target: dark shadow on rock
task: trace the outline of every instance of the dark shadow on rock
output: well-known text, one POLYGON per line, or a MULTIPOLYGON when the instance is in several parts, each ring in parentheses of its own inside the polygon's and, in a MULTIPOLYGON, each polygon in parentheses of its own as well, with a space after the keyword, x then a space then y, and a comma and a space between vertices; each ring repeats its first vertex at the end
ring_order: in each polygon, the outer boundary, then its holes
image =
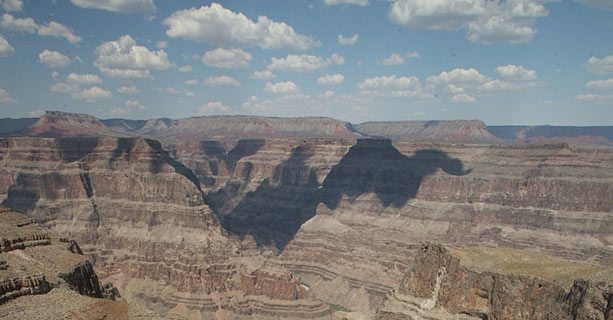
MULTIPOLYGON (((314 215, 318 201, 317 200, 318 184, 315 170, 308 167, 306 162, 313 154, 312 150, 309 145, 303 145, 294 149, 289 159, 277 166, 272 177, 265 180, 255 191, 249 192, 233 207, 229 208, 225 205, 232 202, 233 196, 237 194, 240 188, 239 184, 234 183, 219 191, 208 196, 208 201, 219 218, 223 227, 230 232, 242 238, 247 235, 253 236, 258 246, 274 246, 281 250, 291 240, 302 224, 314 215)), ((254 149, 247 149, 249 154, 254 149)))
POLYGON ((15 183, 9 187, 6 199, 2 203, 2 205, 20 213, 26 213, 33 209, 38 201, 40 196, 32 184, 33 183, 31 175, 18 174, 15 183))
POLYGON ((240 139, 237 143, 231 150, 227 152, 221 142, 217 141, 200 141, 200 149, 208 161, 208 168, 196 168, 195 172, 205 187, 210 187, 214 186, 216 182, 216 178, 222 169, 222 167, 227 168, 229 176, 233 176, 238 161, 243 158, 257 153, 265 144, 265 140, 259 139, 240 139))
POLYGON ((116 147, 113 151, 109 160, 109 168, 113 168, 115 163, 123 156, 125 159, 129 161, 131 156, 132 151, 135 145, 135 138, 118 138, 116 147))
POLYGON ((60 153, 61 158, 63 162, 68 163, 77 161, 82 159, 88 155, 97 147, 98 143, 98 138, 94 137, 69 137, 65 138, 57 138, 55 141, 60 153))
POLYGON ((149 171, 152 173, 157 174, 161 172, 164 165, 170 165, 175 171, 177 173, 182 175, 192 182, 197 188, 198 190, 202 191, 200 186, 200 182, 196 175, 191 170, 181 163, 177 161, 165 150, 163 148, 160 142, 156 140, 145 139, 145 141, 155 152, 151 154, 151 160, 149 166, 149 171))
POLYGON ((227 157, 226 163, 231 172, 235 171, 236 164, 239 160, 245 157, 253 155, 259 151, 265 144, 265 140, 259 139, 242 139, 237 142, 235 147, 228 152, 227 157))
POLYGON ((338 164, 333 167, 323 183, 320 196, 322 202, 332 209, 337 207, 343 195, 348 196, 352 201, 364 193, 375 193, 384 206, 394 205, 400 207, 406 204, 408 200, 415 197, 424 177, 435 173, 439 168, 451 175, 466 175, 472 170, 464 170, 462 162, 458 159, 450 158, 444 151, 433 149, 418 150, 413 156, 408 157, 399 152, 388 139, 360 139, 347 153, 338 164))

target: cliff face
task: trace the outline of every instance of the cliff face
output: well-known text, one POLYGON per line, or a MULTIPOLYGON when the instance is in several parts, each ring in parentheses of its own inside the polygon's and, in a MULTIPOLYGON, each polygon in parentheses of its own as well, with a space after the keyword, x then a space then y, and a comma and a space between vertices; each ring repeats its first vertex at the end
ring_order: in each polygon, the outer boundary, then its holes
MULTIPOLYGON (((118 307, 127 306, 125 302, 100 299, 101 298, 119 298, 110 285, 103 287, 100 283, 97 275, 87 257, 76 252, 78 247, 76 242, 61 238, 55 233, 36 224, 32 219, 4 207, 0 207, 0 241, 2 245, 0 251, 0 316, 7 314, 13 319, 43 319, 67 317, 82 306, 101 304, 118 307), (31 311, 36 308, 30 301, 44 299, 50 296, 56 297, 45 305, 46 310, 31 311), (70 297, 70 301, 67 305, 57 297, 70 297), (41 298, 33 296, 46 296, 41 298)), ((91 316, 91 313, 85 312, 82 314, 91 316)), ((107 311, 101 315, 111 315, 107 311)), ((127 317, 127 311, 123 316, 127 317)))
POLYGON ((613 294, 613 287, 604 283, 597 284, 583 280, 576 280, 568 292, 559 284, 528 275, 506 274, 476 271, 464 266, 459 258, 453 255, 444 246, 427 244, 420 249, 399 287, 388 299, 378 313, 376 319, 409 319, 422 317, 430 319, 447 319, 457 315, 472 319, 608 319, 611 313, 610 301, 613 294))
MULTIPOLYGON (((68 234, 81 242, 83 251, 95 257, 97 269, 104 279, 112 280, 130 302, 148 304, 164 313, 188 303, 193 312, 214 313, 221 308, 233 313, 275 314, 277 308, 287 308, 284 314, 291 316, 292 305, 301 311, 293 316, 308 315, 318 317, 329 313, 326 305, 309 300, 305 290, 296 279, 288 278, 289 271, 279 268, 257 272, 247 260, 241 260, 238 253, 241 244, 225 232, 204 199, 199 178, 187 167, 170 156, 157 141, 138 138, 65 138, 61 139, 16 139, 2 140, 1 161, 3 204, 24 212, 58 231, 68 234)), ((89 292, 97 289, 84 286, 76 289, 89 292)), ((72 274, 87 274, 87 269, 80 268, 72 274)))
POLYGON ((355 126, 358 131, 369 136, 396 140, 419 141, 444 142, 467 143, 499 143, 503 141, 489 132, 484 122, 477 120, 454 120, 450 121, 398 121, 368 122, 359 124, 355 126))
POLYGON ((387 140, 285 139, 222 141, 178 141, 163 146, 156 141, 139 138, 0 139, 0 192, 4 203, 78 239, 85 253, 94 255, 101 278, 112 280, 128 300, 146 303, 160 313, 179 316, 199 311, 206 318, 222 309, 226 316, 252 314, 264 317, 327 317, 330 313, 327 302, 365 313, 375 311, 403 278, 411 257, 425 240, 454 244, 487 244, 521 249, 530 248, 575 260, 591 260, 603 266, 612 264, 613 200, 613 153, 604 149, 572 148, 565 145, 501 146, 435 143, 413 143, 387 140), (276 257, 258 253, 270 249, 280 254, 276 257))

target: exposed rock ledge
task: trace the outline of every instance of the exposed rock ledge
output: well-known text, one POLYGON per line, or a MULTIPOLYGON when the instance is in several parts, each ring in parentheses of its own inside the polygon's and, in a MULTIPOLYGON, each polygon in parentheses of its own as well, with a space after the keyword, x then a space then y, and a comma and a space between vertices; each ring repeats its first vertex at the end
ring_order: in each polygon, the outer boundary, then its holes
POLYGON ((561 283, 545 280, 534 276, 512 273, 504 274, 478 270, 465 266, 459 257, 443 246, 435 244, 425 244, 418 252, 411 267, 397 290, 392 293, 377 314, 376 319, 380 320, 403 319, 485 319, 491 320, 502 319, 613 319, 613 287, 609 281, 598 283, 586 280, 575 280, 568 292, 561 283))

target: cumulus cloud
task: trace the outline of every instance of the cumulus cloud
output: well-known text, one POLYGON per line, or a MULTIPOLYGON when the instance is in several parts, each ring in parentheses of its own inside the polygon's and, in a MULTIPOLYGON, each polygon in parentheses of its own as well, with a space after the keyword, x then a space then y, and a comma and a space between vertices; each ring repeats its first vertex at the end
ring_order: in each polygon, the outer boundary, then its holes
POLYGON ((517 65, 507 65, 505 66, 500 66, 496 68, 496 72, 504 79, 510 80, 529 81, 537 79, 536 71, 527 69, 525 67, 517 65))
POLYGON ((212 67, 229 69, 246 68, 248 67, 250 62, 253 58, 249 53, 241 49, 237 48, 226 49, 222 48, 218 48, 207 52, 202 56, 202 61, 204 64, 212 67))
POLYGON ((9 12, 16 11, 14 12, 23 11, 23 1, 21 0, 0 0, 0 7, 9 12))
POLYGON ((613 73, 613 55, 611 55, 601 58, 592 56, 587 60, 586 65, 587 70, 593 73, 602 74, 613 73))
POLYGON ((114 41, 104 42, 94 50, 97 56, 94 65, 98 67, 105 76, 120 78, 151 78, 151 70, 165 70, 173 66, 169 61, 165 50, 152 51, 145 47, 137 45, 136 41, 130 35, 125 35, 114 41))
POLYGON ((489 78, 483 75, 477 70, 473 68, 467 69, 457 68, 450 71, 444 71, 437 75, 428 77, 427 80, 428 83, 440 85, 453 84, 480 84, 489 81, 489 78))
POLYGON ((36 33, 39 26, 32 18, 16 18, 10 14, 4 13, 0 19, 0 27, 7 30, 12 31, 28 33, 36 33))
POLYGON ((359 39, 359 35, 357 34, 356 34, 352 36, 348 36, 346 37, 340 34, 338 36, 338 43, 341 45, 353 45, 357 43, 359 39))
POLYGON ((468 32, 467 38, 472 42, 495 43, 499 42, 516 43, 522 43, 531 41, 537 32, 535 19, 549 15, 545 3, 552 0, 520 0, 498 1, 468 0, 459 1, 453 0, 393 0, 388 13, 388 17, 393 22, 413 28, 436 30, 455 30, 467 28, 468 32))
POLYGON ((256 22, 251 20, 243 14, 234 12, 217 3, 213 3, 209 6, 203 6, 199 8, 193 8, 176 11, 169 17, 163 20, 163 24, 168 26, 167 35, 173 38, 182 38, 220 46, 239 46, 248 47, 257 46, 264 49, 291 49, 306 50, 319 44, 314 38, 297 33, 290 25, 274 21, 265 16, 259 16, 256 22))
POLYGON ((97 75, 91 74, 80 74, 70 73, 67 77, 66 82, 81 85, 89 85, 102 83, 102 82, 101 78, 97 75))
POLYGON ((452 97, 452 101, 458 103, 469 103, 476 102, 476 98, 468 94, 466 94, 462 93, 464 94, 459 94, 455 95, 452 97))
POLYGON ((156 47, 159 49, 163 49, 167 48, 168 44, 168 42, 164 41, 159 41, 157 42, 156 43, 156 47))
POLYGON ((283 94, 300 92, 298 87, 294 82, 290 81, 284 81, 286 82, 270 83, 271 82, 266 83, 264 90, 267 92, 278 94, 282 93, 283 94))
POLYGON ((380 62, 382 65, 389 66, 401 65, 406 64, 409 59, 417 59, 421 57, 421 55, 417 52, 408 52, 404 54, 395 53, 391 54, 388 58, 385 59, 380 62))
POLYGON ((8 57, 13 55, 14 53, 14 49, 6 39, 1 35, 0 36, 0 57, 8 57))
POLYGON ((141 92, 137 87, 133 86, 121 86, 121 87, 117 89, 117 92, 125 94, 137 94, 141 92))
POLYGON ((50 87, 50 91, 61 93, 68 93, 71 97, 75 99, 84 100, 88 102, 95 102, 98 100, 112 97, 112 93, 96 86, 88 88, 82 89, 79 85, 71 83, 56 83, 50 87))
POLYGON ((186 80, 184 83, 187 85, 193 86, 198 84, 199 82, 199 80, 195 79, 189 79, 191 80, 186 80))
POLYGON ((269 70, 266 70, 262 71, 257 71, 253 73, 250 77, 252 79, 272 79, 276 78, 276 75, 274 74, 269 70))
POLYGON ((56 51, 45 50, 39 54, 39 62, 44 64, 50 68, 59 68, 68 66, 71 62, 70 58, 56 51))
POLYGON ((0 27, 7 30, 28 33, 38 33, 38 35, 43 36, 60 37, 65 39, 74 44, 82 41, 82 38, 74 33, 72 29, 60 23, 52 21, 45 25, 39 25, 31 18, 16 18, 10 14, 3 14, 0 20, 0 27))
POLYGON ((156 11, 156 7, 153 0, 71 0, 72 3, 77 6, 82 8, 93 9, 98 9, 115 12, 124 13, 152 13, 156 11))
POLYGON ((593 81, 589 81, 585 86, 590 89, 601 90, 609 90, 613 91, 613 78, 610 78, 612 79, 593 81))
POLYGON ((181 72, 185 73, 192 72, 193 70, 192 66, 190 65, 185 65, 180 67, 177 69, 181 72))
POLYGON ((206 104, 199 107, 193 110, 194 113, 204 115, 226 114, 230 111, 230 107, 226 105, 219 101, 211 101, 206 104))
POLYGON ((318 78, 317 82, 320 84, 325 85, 334 85, 339 84, 343 82, 345 78, 342 74, 327 74, 323 76, 319 78, 318 78))
POLYGON ((323 0, 324 4, 329 6, 332 5, 340 5, 347 4, 352 5, 365 6, 369 4, 368 0, 323 0))
POLYGON ((229 76, 224 75, 220 76, 214 76, 208 77, 204 80, 204 84, 211 87, 222 87, 229 86, 233 87, 240 86, 240 82, 229 76))
POLYGON ((0 89, 0 103, 7 104, 13 103, 14 101, 7 91, 1 88, 0 89))
POLYGON ((418 78, 413 76, 410 77, 391 75, 389 76, 383 76, 367 78, 358 83, 358 87, 363 93, 370 94, 403 98, 417 99, 420 100, 433 98, 433 95, 423 88, 421 82, 418 78))
POLYGON ((39 26, 38 30, 38 34, 42 36, 48 36, 65 38, 68 41, 73 44, 82 41, 82 37, 75 35, 72 29, 60 23, 54 22, 50 22, 46 25, 39 26))
POLYGON ((281 70, 297 72, 306 72, 325 68, 332 65, 341 65, 345 63, 345 59, 341 56, 334 54, 327 58, 317 56, 301 54, 303 55, 289 55, 284 58, 271 58, 271 63, 266 67, 270 70, 281 70))
POLYGON ((146 110, 145 106, 143 104, 136 100, 127 100, 124 104, 123 106, 116 107, 111 109, 110 113, 114 115, 126 115, 134 113, 134 111, 141 111, 146 110))

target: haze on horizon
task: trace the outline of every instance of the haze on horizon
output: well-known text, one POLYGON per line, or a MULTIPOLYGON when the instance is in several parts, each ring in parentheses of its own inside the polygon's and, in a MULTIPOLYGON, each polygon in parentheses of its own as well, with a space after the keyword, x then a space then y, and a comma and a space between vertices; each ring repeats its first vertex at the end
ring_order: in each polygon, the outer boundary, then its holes
POLYGON ((0 0, 0 117, 33 117, 49 110, 90 114, 100 118, 148 119, 165 117, 176 118, 218 114, 248 114, 274 116, 327 116, 355 123, 382 120, 479 119, 489 124, 613 125, 613 3, 609 0, 518 0, 496 1, 472 0, 339 0, 251 1, 67 0, 48 1, 18 0, 0 0))

